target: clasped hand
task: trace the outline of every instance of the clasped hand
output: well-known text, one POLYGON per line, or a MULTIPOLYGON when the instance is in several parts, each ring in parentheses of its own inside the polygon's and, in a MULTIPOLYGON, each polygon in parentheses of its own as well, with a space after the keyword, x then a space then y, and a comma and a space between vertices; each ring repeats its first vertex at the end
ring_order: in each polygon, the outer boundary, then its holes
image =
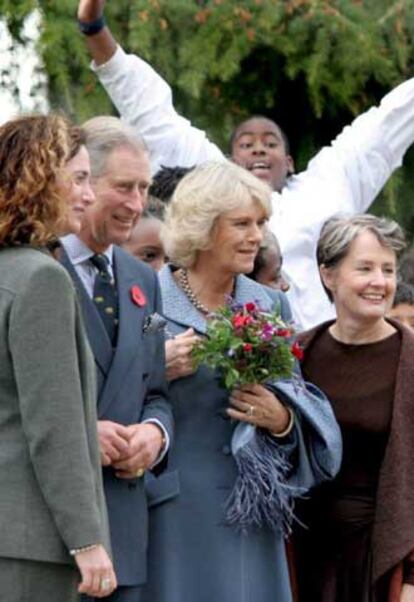
POLYGON ((259 427, 264 428, 273 433, 283 432, 287 428, 290 419, 290 415, 285 405, 281 403, 277 396, 263 386, 258 384, 252 384, 243 386, 232 391, 230 398, 230 402, 233 407, 227 409, 228 415, 232 418, 240 421, 249 423, 259 427))
POLYGON ((156 424, 150 423, 135 424, 126 426, 110 421, 98 421, 98 434, 100 447, 101 461, 102 466, 113 466, 118 478, 130 479, 136 477, 138 471, 145 470, 152 466, 159 456, 163 442, 163 434, 160 428, 156 424))

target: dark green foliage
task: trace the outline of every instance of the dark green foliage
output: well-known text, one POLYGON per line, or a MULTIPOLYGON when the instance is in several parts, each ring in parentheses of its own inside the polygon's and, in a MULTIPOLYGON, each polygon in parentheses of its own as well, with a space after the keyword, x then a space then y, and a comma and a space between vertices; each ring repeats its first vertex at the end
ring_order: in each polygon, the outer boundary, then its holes
MULTIPOLYGON (((108 0, 106 13, 109 23, 125 48, 138 53, 151 62, 172 85, 177 109, 202 128, 226 151, 230 132, 237 121, 251 113, 263 113, 281 123, 291 140, 298 169, 303 168, 314 151, 333 137, 356 115, 380 99, 387 90, 413 74, 414 0, 185 0, 108 0)), ((49 79, 51 105, 63 108, 80 120, 112 110, 108 100, 88 68, 89 61, 74 19, 76 0, 0 0, 0 12, 7 20, 14 37, 18 41, 23 19, 36 3, 44 15, 44 28, 41 39, 41 49, 49 79)), ((412 233, 414 217, 411 208, 412 179, 405 168, 390 184, 375 208, 399 218, 412 233)))

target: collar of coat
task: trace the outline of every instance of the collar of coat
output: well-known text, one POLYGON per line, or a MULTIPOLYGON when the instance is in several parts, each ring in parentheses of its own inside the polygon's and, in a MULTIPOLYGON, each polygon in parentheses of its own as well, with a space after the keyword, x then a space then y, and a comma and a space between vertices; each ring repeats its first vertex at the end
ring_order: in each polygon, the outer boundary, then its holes
MULTIPOLYGON (((163 306, 163 314, 168 320, 187 327, 191 327, 201 333, 206 333, 206 320, 194 306, 174 279, 171 268, 168 264, 159 273, 159 277, 162 294, 163 306)), ((265 311, 271 311, 274 306, 274 301, 271 295, 266 292, 266 288, 247 277, 243 275, 236 276, 235 297, 235 302, 242 304, 254 301, 265 311)))
MULTIPOLYGON (((375 519, 372 538, 373 558, 373 582, 401 563, 403 559, 414 551, 414 335, 411 330, 394 320, 387 319, 401 335, 400 353, 396 376, 392 416, 390 432, 380 472, 376 503, 375 519)), ((334 322, 330 321, 322 324, 299 336, 306 352, 313 341, 334 322)))

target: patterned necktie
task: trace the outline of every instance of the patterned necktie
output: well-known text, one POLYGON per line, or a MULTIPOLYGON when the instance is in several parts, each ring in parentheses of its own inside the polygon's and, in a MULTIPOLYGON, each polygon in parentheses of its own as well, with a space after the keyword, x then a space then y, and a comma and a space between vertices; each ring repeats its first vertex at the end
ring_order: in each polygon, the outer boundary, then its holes
POLYGON ((98 269, 98 273, 95 278, 93 293, 93 299, 113 346, 116 345, 118 326, 118 298, 115 283, 108 269, 109 261, 105 255, 101 254, 97 254, 89 258, 90 262, 98 269))

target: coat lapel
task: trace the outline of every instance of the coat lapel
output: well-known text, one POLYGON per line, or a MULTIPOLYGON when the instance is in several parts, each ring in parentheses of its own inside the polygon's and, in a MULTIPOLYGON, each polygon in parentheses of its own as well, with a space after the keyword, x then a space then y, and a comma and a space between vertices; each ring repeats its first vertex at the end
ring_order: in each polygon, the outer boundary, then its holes
POLYGON ((103 373, 107 374, 111 365, 113 354, 112 346, 104 326, 96 308, 93 302, 89 297, 75 269, 63 247, 60 249, 60 262, 67 270, 73 281, 82 310, 83 319, 88 338, 89 343, 91 347, 96 361, 103 373))
POLYGON ((117 343, 114 353, 112 362, 104 388, 99 400, 99 415, 104 414, 122 385, 132 362, 141 348, 143 321, 146 311, 145 306, 140 307, 134 303, 131 297, 131 287, 138 284, 136 274, 129 273, 127 263, 123 261, 118 249, 114 246, 114 263, 119 303, 119 323, 117 343))

